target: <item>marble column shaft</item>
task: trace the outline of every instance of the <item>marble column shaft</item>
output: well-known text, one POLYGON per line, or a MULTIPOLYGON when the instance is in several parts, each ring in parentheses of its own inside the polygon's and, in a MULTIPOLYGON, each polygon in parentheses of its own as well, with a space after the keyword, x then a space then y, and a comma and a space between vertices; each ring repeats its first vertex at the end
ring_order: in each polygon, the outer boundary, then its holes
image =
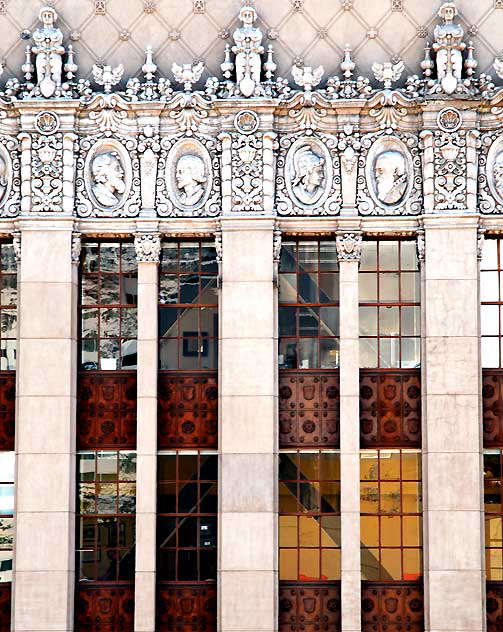
POLYGON ((477 217, 424 217, 425 239, 425 260, 422 274, 424 291, 422 298, 423 322, 422 388, 423 394, 423 477, 425 588, 425 629, 434 632, 479 632, 485 629, 485 618, 483 560, 483 517, 482 494, 481 424, 479 404, 480 378, 478 265, 477 260, 477 217))
POLYGON ((75 460, 77 291, 78 271, 71 258, 72 234, 72 221, 62 220, 39 228, 28 222, 21 223, 21 264, 19 276, 19 342, 17 372, 16 426, 16 525, 12 614, 12 631, 68 631, 73 630, 75 546, 75 460))
POLYGON ((157 487, 157 387, 158 353, 158 263, 151 261, 138 261, 138 344, 137 393, 137 481, 136 512, 136 554, 135 589, 135 632, 155 632, 156 580, 156 509, 157 487))
POLYGON ((273 279, 273 220, 262 218, 222 218, 222 287, 220 295, 221 332, 219 370, 220 393, 219 440, 220 453, 218 594, 219 606, 219 629, 223 632, 273 632, 278 626, 277 599, 277 385, 277 302, 273 279))

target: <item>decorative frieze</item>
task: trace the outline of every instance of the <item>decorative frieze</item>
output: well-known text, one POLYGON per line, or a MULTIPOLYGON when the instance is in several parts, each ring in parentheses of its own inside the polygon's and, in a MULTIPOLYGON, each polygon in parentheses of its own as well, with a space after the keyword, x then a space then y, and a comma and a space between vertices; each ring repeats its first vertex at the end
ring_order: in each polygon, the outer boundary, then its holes
MULTIPOLYGON (((472 43, 465 42, 455 6, 446 1, 439 10, 439 23, 432 32, 433 45, 427 44, 421 66, 424 75, 404 78, 405 64, 398 58, 376 62, 371 69, 381 89, 373 88, 368 77, 353 77, 356 64, 347 45, 340 66, 342 75, 325 78, 323 66, 307 66, 297 59, 289 79, 277 76, 273 45, 264 43, 254 7, 244 5, 238 15, 241 23, 232 35, 233 45, 224 45, 221 77, 208 76, 203 86, 204 62, 172 61, 172 77, 160 76, 153 49, 147 46, 140 76, 125 78, 122 65, 114 67, 101 60, 93 66, 93 81, 79 79, 75 53, 56 24, 59 16, 51 6, 40 10, 40 26, 34 30, 21 69, 24 79, 9 77, 0 92, 0 217, 34 214, 60 213, 81 217, 213 217, 222 214, 265 214, 287 216, 381 215, 386 216, 455 212, 503 213, 503 142, 499 135, 503 93, 487 74, 476 75, 477 61, 472 43), (156 111, 155 119, 144 108, 156 111), (491 107, 479 108, 482 100, 491 107)), ((496 75, 503 76, 503 64, 495 59, 496 75)), ((145 10, 155 9, 155 2, 144 3, 145 10)), ((402 4, 392 1, 393 11, 402 4)), ((197 11, 205 3, 193 3, 197 11)))

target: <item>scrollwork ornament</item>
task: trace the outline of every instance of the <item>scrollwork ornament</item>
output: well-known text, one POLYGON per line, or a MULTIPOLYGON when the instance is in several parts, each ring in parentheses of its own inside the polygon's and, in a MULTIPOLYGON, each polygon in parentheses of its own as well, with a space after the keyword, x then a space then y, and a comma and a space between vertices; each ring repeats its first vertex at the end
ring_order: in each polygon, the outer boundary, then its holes
POLYGON ((21 263, 21 231, 14 231, 12 235, 13 241, 12 241, 15 258, 18 265, 21 263))
POLYGON ((362 235, 358 233, 346 233, 336 236, 336 247, 338 259, 340 261, 360 261, 362 249, 362 235))
POLYGON ((483 134, 481 138, 481 149, 478 156, 479 160, 478 187, 478 200, 480 212, 485 214, 498 213, 503 213, 503 135, 493 131, 483 134))
POLYGON ((425 236, 424 231, 420 230, 422 231, 418 231, 416 245, 417 257, 420 264, 424 263, 425 259, 426 252, 425 241, 425 236))
POLYGON ((137 262, 148 262, 159 263, 161 247, 161 239, 159 233, 137 233, 135 236, 134 242, 136 253, 136 258, 137 262))
POLYGON ((281 137, 279 143, 279 150, 276 167, 276 208, 279 215, 336 215, 340 212, 341 202, 341 182, 340 161, 338 149, 338 140, 335 136, 321 133, 305 136, 301 133, 294 135, 281 137))
POLYGON ((398 91, 385 90, 376 94, 369 102, 369 115, 375 119, 380 129, 389 133, 398 128, 400 122, 407 114, 407 110, 406 106, 411 102, 402 96, 398 91))
POLYGON ((32 136, 32 160, 31 183, 32 204, 31 209, 33 213, 59 212, 63 211, 63 136, 60 132, 50 136, 36 135, 32 136))
POLYGON ((7 136, 0 136, 0 217, 15 217, 19 215, 21 202, 21 167, 19 153, 19 143, 17 139, 7 136))
POLYGON ((483 251, 485 239, 485 231, 483 228, 479 228, 477 234, 477 260, 480 262, 482 259, 483 255, 483 251))
POLYGON ((262 134, 249 135, 234 133, 231 136, 231 143, 232 157, 231 161, 232 175, 231 185, 232 189, 232 205, 233 211, 263 211, 263 138, 262 134))
POLYGON ((467 181, 466 166, 466 150, 467 144, 466 131, 462 130, 452 133, 435 130, 433 134, 434 164, 435 208, 439 210, 461 210, 466 208, 467 181))

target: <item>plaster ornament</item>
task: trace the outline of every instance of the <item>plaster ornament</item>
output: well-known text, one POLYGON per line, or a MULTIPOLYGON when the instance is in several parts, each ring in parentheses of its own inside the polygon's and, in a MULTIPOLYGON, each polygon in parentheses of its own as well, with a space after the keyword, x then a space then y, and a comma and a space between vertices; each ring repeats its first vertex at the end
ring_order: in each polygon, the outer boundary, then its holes
POLYGON ((390 90, 393 83, 399 80, 405 67, 403 61, 399 61, 398 63, 385 62, 384 64, 376 63, 372 64, 372 70, 377 81, 382 82, 385 90, 390 90))
POLYGON ((259 119, 258 115, 254 112, 249 110, 243 110, 236 115, 234 119, 234 125, 236 130, 243 134, 251 134, 255 132, 258 128, 259 124, 259 119))
POLYGON ((42 23, 42 27, 37 28, 33 33, 32 37, 34 42, 31 50, 35 55, 35 63, 37 75, 37 85, 42 96, 49 98, 55 95, 62 83, 62 57, 65 52, 63 45, 63 33, 53 25, 58 18, 56 11, 52 7, 46 6, 40 10, 39 19, 42 23))
POLYGON ((161 248, 161 239, 159 233, 137 233, 135 236, 134 242, 136 253, 136 259, 138 263, 145 262, 159 263, 161 248))
POLYGON ((478 181, 479 206, 482 213, 503 213, 503 137, 496 132, 490 132, 483 135, 481 144, 482 148, 479 156, 480 166, 480 173, 478 181))
POLYGON ((477 259, 479 262, 482 261, 485 238, 485 231, 483 228, 479 228, 477 232, 477 259))
POLYGON ((58 116, 52 112, 44 111, 37 114, 34 125, 38 132, 45 135, 49 135, 54 133, 59 130, 60 122, 58 116))
POLYGON ((178 196, 182 205, 191 207, 196 206, 203 196, 205 191, 205 185, 207 181, 207 177, 204 162, 199 156, 191 154, 184 154, 178 161, 176 167, 175 177, 179 191, 178 196))
POLYGON ((462 122, 462 118, 460 113, 457 109, 450 107, 442 109, 437 116, 437 124, 440 129, 445 132, 454 132, 458 130, 461 126, 462 122))
POLYGON ((425 245, 425 237, 424 230, 420 230, 422 231, 418 231, 417 238, 416 249, 417 253, 417 257, 420 264, 424 263, 425 259, 426 250, 425 245))
POLYGON ((187 64, 179 65, 174 62, 172 65, 172 70, 175 80, 183 85, 186 92, 190 92, 192 89, 192 85, 198 82, 204 69, 204 63, 201 61, 194 64, 187 64))
POLYGON ((344 234, 336 236, 336 247, 338 259, 340 261, 358 261, 361 259, 362 245, 362 235, 358 233, 344 233, 344 234))
POLYGON ((81 249, 82 245, 81 234, 77 232, 73 232, 72 237, 71 251, 72 263, 79 265, 80 261, 81 249))
POLYGON ((21 264, 21 231, 14 231, 12 234, 13 239, 12 242, 14 253, 16 260, 17 264, 21 264))
POLYGON ((324 73, 324 69, 321 65, 314 69, 308 66, 304 66, 300 67, 296 66, 292 66, 291 72, 296 84, 303 88, 304 92, 309 92, 320 83, 324 73))
POLYGON ((407 186, 407 176, 404 156, 399 151, 384 151, 376 157, 374 167, 374 174, 376 185, 376 193, 379 200, 385 204, 391 205, 395 205, 402 199, 407 186))
POLYGON ((263 65, 265 77, 268 82, 272 81, 274 74, 277 69, 277 64, 273 61, 274 50, 273 46, 269 45, 267 49, 267 56, 266 60, 263 65))
POLYGON ((398 128, 400 122, 407 114, 407 108, 403 107, 411 103, 397 91, 383 90, 374 95, 368 102, 369 108, 369 115, 376 119, 380 129, 389 133, 398 128))
POLYGON ((114 68, 109 65, 99 65, 95 64, 92 68, 92 72, 94 80, 97 84, 103 86, 105 94, 111 93, 111 89, 120 82, 124 71, 124 66, 121 64, 114 68))
POLYGON ((439 9, 438 16, 443 20, 443 24, 437 25, 434 30, 434 42, 432 47, 436 54, 436 60, 437 76, 442 88, 446 94, 453 94, 462 79, 462 70, 463 66, 462 53, 466 46, 463 41, 464 31, 460 24, 454 24, 454 20, 458 14, 457 6, 452 2, 445 2, 439 9))
POLYGON ((237 86, 241 95, 245 97, 252 97, 260 86, 261 60, 260 55, 264 52, 264 48, 261 43, 263 35, 260 29, 254 26, 257 16, 255 9, 251 6, 243 6, 240 11, 239 16, 242 26, 237 28, 233 33, 234 45, 231 50, 236 56, 235 61, 237 86))
POLYGON ((125 191, 124 172, 119 155, 115 152, 107 152, 96 155, 93 159, 91 165, 92 191, 97 201, 101 206, 110 208, 118 205, 125 191))
MULTIPOLYGON (((0 138, 0 217, 14 217, 19 215, 21 199, 21 182, 20 171, 21 167, 20 162, 21 148, 18 139, 3 135, 0 138)), ((29 182, 27 182, 28 187, 29 189, 29 182)))
POLYGON ((120 96, 114 95, 97 95, 88 105, 89 119, 95 122, 100 132, 107 134, 118 131, 122 123, 127 117, 127 104, 120 96))

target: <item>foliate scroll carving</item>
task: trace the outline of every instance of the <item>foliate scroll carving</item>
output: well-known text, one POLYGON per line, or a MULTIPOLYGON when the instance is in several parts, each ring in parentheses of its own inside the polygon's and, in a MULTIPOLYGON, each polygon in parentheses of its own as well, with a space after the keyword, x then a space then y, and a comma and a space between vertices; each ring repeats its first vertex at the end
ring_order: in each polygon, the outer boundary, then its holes
POLYGON ((344 234, 336 236, 336 245, 338 260, 341 261, 355 260, 359 261, 361 259, 362 245, 362 235, 357 233, 344 233, 344 234))
POLYGON ((77 177, 76 181, 77 199, 77 214, 81 217, 132 217, 138 215, 140 208, 140 166, 137 148, 138 144, 136 139, 117 135, 111 137, 105 134, 86 138, 80 142, 80 151, 77 161, 77 177))
POLYGON ((136 258, 138 262, 153 262, 158 263, 160 258, 161 244, 160 234, 155 233, 137 233, 135 237, 134 243, 136 251, 136 258))
POLYGON ((493 132, 489 132, 481 136, 481 148, 479 155, 478 196, 479 208, 481 213, 503 213, 503 135, 493 132))
POLYGON ((58 212, 73 213, 74 156, 76 148, 77 135, 70 133, 62 133, 58 132, 49 136, 40 134, 32 134, 31 139, 31 212, 35 213, 58 212))
POLYGON ((80 233, 73 233, 72 236, 71 255, 72 259, 72 263, 79 264, 82 244, 81 235, 80 233))
POLYGON ((407 109, 405 106, 410 105, 410 101, 397 91, 385 90, 373 96, 369 101, 369 115, 375 119, 381 130, 391 131, 398 128, 400 122, 407 114, 407 109))
POLYGON ((263 182, 262 178, 263 164, 263 138, 261 134, 249 135, 233 133, 232 138, 232 208, 236 211, 261 211, 263 207, 263 182))
POLYGON ((357 181, 358 190, 357 195, 358 212, 362 215, 415 215, 421 213, 422 203, 422 187, 421 160, 419 152, 419 145, 417 137, 406 133, 391 135, 381 133, 366 135, 361 142, 361 149, 358 161, 359 171, 357 181))
POLYGON ((160 149, 160 138, 152 126, 145 126, 142 133, 139 138, 138 149, 140 164, 141 188, 141 200, 143 209, 154 209, 156 196, 156 184, 158 169, 158 164, 160 149))
POLYGON ((19 144, 17 139, 7 136, 0 136, 0 217, 14 217, 19 215, 21 202, 21 166, 19 154, 19 144))
POLYGON ((292 136, 284 136, 280 139, 277 163, 276 188, 276 207, 279 215, 335 215, 340 212, 341 202, 341 180, 339 155, 337 151, 337 138, 327 134, 319 134, 306 136, 298 135, 292 136))
POLYGON ((158 171, 157 188, 157 211, 160 216, 217 216, 221 211, 218 144, 215 139, 198 135, 197 137, 180 137, 164 138, 161 142, 161 148, 158 171))

